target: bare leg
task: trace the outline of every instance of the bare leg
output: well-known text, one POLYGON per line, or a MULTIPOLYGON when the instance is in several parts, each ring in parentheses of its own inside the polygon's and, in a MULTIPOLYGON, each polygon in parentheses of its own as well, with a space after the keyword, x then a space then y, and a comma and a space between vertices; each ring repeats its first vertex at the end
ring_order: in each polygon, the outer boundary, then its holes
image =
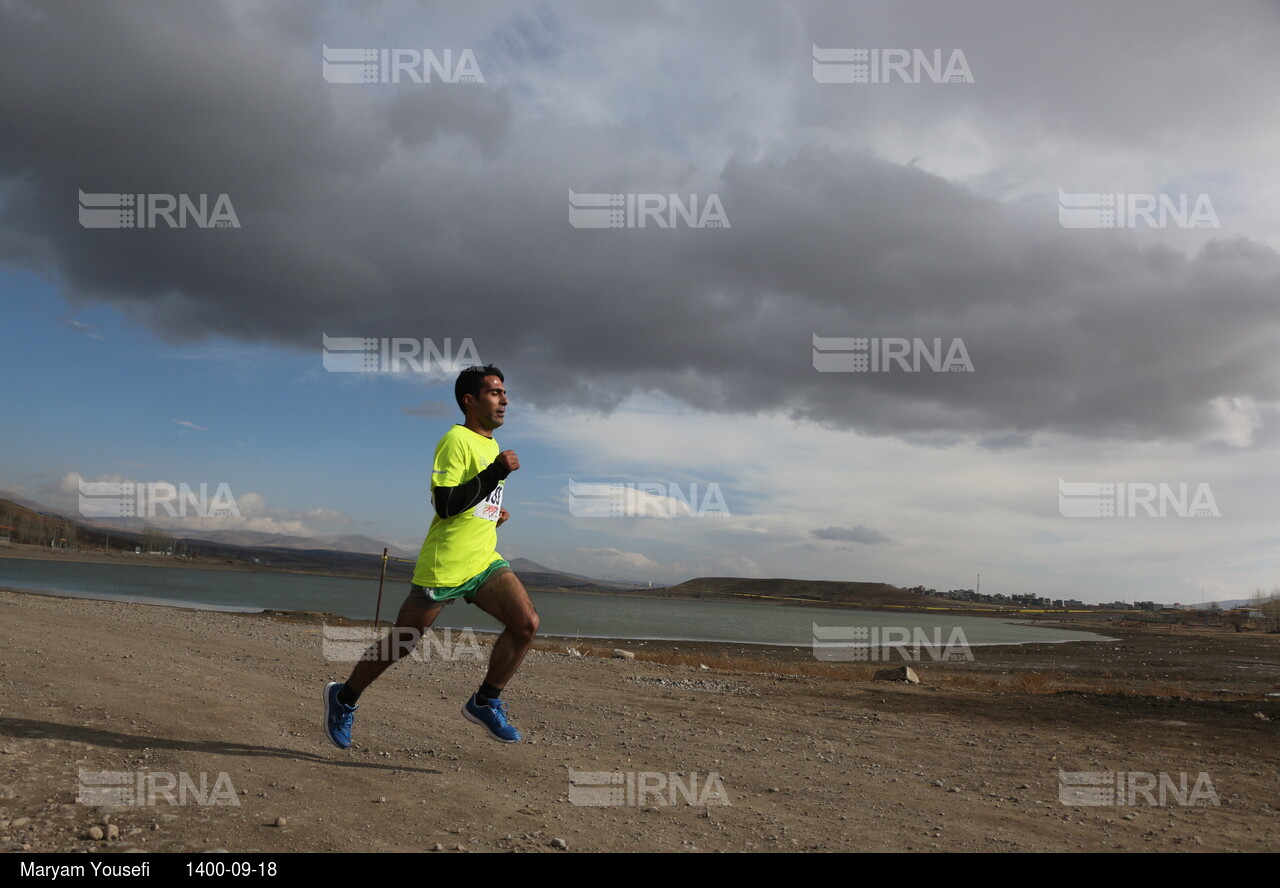
POLYGON ((423 632, 433 624, 443 607, 443 603, 432 602, 422 594, 411 592, 400 609, 394 628, 388 635, 368 649, 362 659, 354 668, 346 683, 347 687, 355 694, 361 693, 391 665, 409 654, 416 646, 423 632))
POLYGON ((505 628, 493 646, 485 683, 500 689, 504 688, 514 675, 531 645, 539 626, 539 618, 524 586, 513 572, 508 571, 496 576, 482 586, 472 602, 504 624, 505 628))

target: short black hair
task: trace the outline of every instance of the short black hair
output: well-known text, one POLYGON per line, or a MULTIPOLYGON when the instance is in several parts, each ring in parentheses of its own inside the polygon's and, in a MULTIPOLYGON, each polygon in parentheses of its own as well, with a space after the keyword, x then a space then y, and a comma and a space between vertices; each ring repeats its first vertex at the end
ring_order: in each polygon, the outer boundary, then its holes
POLYGON ((468 394, 478 398, 483 386, 484 379, 488 376, 495 376, 505 383, 505 378, 499 368, 493 365, 472 365, 461 371, 455 383, 455 398, 459 407, 465 416, 464 395, 468 394))

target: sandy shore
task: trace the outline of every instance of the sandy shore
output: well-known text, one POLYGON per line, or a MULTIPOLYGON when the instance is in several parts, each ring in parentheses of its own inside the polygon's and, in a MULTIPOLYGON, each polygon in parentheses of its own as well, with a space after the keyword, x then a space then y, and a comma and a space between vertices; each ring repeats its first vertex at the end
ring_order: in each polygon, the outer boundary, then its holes
POLYGON ((527 742, 509 746, 491 742, 458 715, 460 704, 483 677, 483 661, 434 655, 402 661, 363 697, 352 750, 334 749, 321 734, 321 687, 349 667, 324 660, 321 616, 288 614, 242 615, 0 592, 0 848, 7 850, 275 851, 496 850, 608 850, 1273 850, 1280 833, 1280 696, 1280 638, 1262 635, 1096 627, 1120 641, 981 649, 974 664, 921 667, 921 686, 865 681, 834 663, 831 675, 793 674, 818 665, 803 651, 745 646, 628 644, 642 657, 706 658, 714 668, 566 655, 556 642, 529 657, 506 697, 527 742), (1126 772, 1140 789, 1147 773, 1210 788, 1219 804, 1181 805, 1172 791, 1152 805, 1138 792, 1118 806, 1063 805, 1059 772, 1126 772), (77 804, 81 771, 126 773, 152 789, 181 774, 239 804, 200 805, 198 793, 115 809, 77 804), (619 806, 575 805, 606 790, 571 787, 570 771, 620 773, 619 806), (87 836, 106 816, 120 837, 96 843, 87 836), (773 665, 774 672, 717 666, 747 658, 773 665))

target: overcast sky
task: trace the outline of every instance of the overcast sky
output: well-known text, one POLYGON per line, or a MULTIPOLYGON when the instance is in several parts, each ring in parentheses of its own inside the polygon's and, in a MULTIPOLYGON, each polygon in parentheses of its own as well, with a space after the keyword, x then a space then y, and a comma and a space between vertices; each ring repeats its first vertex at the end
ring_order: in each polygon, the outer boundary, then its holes
POLYGON ((77 479, 227 483, 245 505, 243 519, 203 519, 199 525, 369 535, 417 549, 430 514, 425 502, 431 448, 457 415, 445 374, 337 374, 322 368, 321 336, 466 340, 506 372, 514 406, 499 441, 522 452, 500 551, 581 573, 669 583, 708 573, 862 580, 982 588, 1099 600, 1232 598, 1280 585, 1276 414, 1280 395, 1280 115, 1275 114, 1280 6, 1265 2, 506 3, 0 2, 0 275, 6 316, 2 407, 14 446, 0 456, 0 486, 47 501, 75 495, 77 479), (77 194, 226 195, 239 228, 85 228, 77 194), (1208 487, 1218 516, 1066 518, 1060 512, 1059 481, 1208 487), (970 372, 816 370, 813 337, 961 341, 970 372), (330 83, 323 47, 467 54, 472 81, 330 83), (728 514, 663 516, 664 499, 645 517, 582 517, 569 483, 715 488, 728 514), (715 204, 727 225, 573 227, 569 192, 715 204), (827 49, 960 54, 965 82, 934 82, 926 69, 880 82, 830 82, 827 49), (1068 227, 1059 192, 1199 203, 1206 228, 1170 212, 1105 228, 1068 227))

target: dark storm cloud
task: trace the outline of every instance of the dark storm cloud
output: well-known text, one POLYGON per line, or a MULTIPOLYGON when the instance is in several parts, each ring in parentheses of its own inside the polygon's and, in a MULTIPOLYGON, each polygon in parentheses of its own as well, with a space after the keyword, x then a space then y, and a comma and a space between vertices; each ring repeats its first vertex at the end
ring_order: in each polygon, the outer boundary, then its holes
MULTIPOLYGON (((1198 437, 1221 420, 1215 399, 1274 404, 1278 393, 1280 260, 1272 250, 1231 231, 1189 257, 1153 240, 1112 232, 1059 229, 1052 214, 1054 194, 1030 211, 980 198, 967 188, 869 152, 796 136, 777 148, 750 145, 750 133, 725 133, 743 144, 711 167, 669 150, 717 133, 692 132, 702 113, 681 117, 672 131, 627 128, 589 117, 520 115, 531 90, 500 73, 519 65, 559 65, 564 15, 514 13, 475 38, 485 84, 331 85, 320 77, 320 43, 339 43, 312 4, 14 3, 0 5, 0 259, 57 275, 72 303, 108 301, 176 342, 214 335, 268 341, 317 353, 321 335, 467 338, 508 372, 513 391, 538 405, 575 404, 608 410, 628 394, 662 391, 703 411, 731 413, 783 409, 807 420, 884 435, 975 434, 998 448, 1045 430, 1085 436, 1198 437), (229 194, 240 230, 87 230, 76 219, 76 191, 229 194), (573 230, 568 223, 568 190, 719 195, 731 227, 726 229, 573 230), (974 373, 816 373, 811 360, 812 335, 963 339, 974 373)), ((758 59, 782 60, 770 84, 792 80, 790 109, 806 125, 835 127, 877 112, 812 81, 808 67, 810 40, 854 33, 776 10, 760 12, 758 59)), ((900 30, 886 45, 964 45, 976 70, 976 90, 950 107, 980 106, 995 96, 1022 111, 1042 101, 1071 120, 1080 102, 1019 91, 1010 49, 957 11, 956 38, 912 44, 900 30)), ((690 93, 687 105, 711 110, 719 88, 732 95, 736 82, 697 88, 692 82, 662 82, 690 93)), ((685 92, 662 92, 660 114, 641 102, 617 112, 669 122, 685 92)), ((730 48, 708 40, 698 64, 747 70, 730 48)), ((951 86, 919 94, 922 108, 945 107, 951 86)), ((1045 80, 1024 46, 1025 80, 1045 80)), ((1171 99, 1158 83, 1151 91, 1163 109, 1171 99)))
POLYGON ((861 525, 850 528, 832 527, 811 530, 811 535, 818 539, 869 544, 887 543, 891 542, 890 538, 879 532, 861 525))

